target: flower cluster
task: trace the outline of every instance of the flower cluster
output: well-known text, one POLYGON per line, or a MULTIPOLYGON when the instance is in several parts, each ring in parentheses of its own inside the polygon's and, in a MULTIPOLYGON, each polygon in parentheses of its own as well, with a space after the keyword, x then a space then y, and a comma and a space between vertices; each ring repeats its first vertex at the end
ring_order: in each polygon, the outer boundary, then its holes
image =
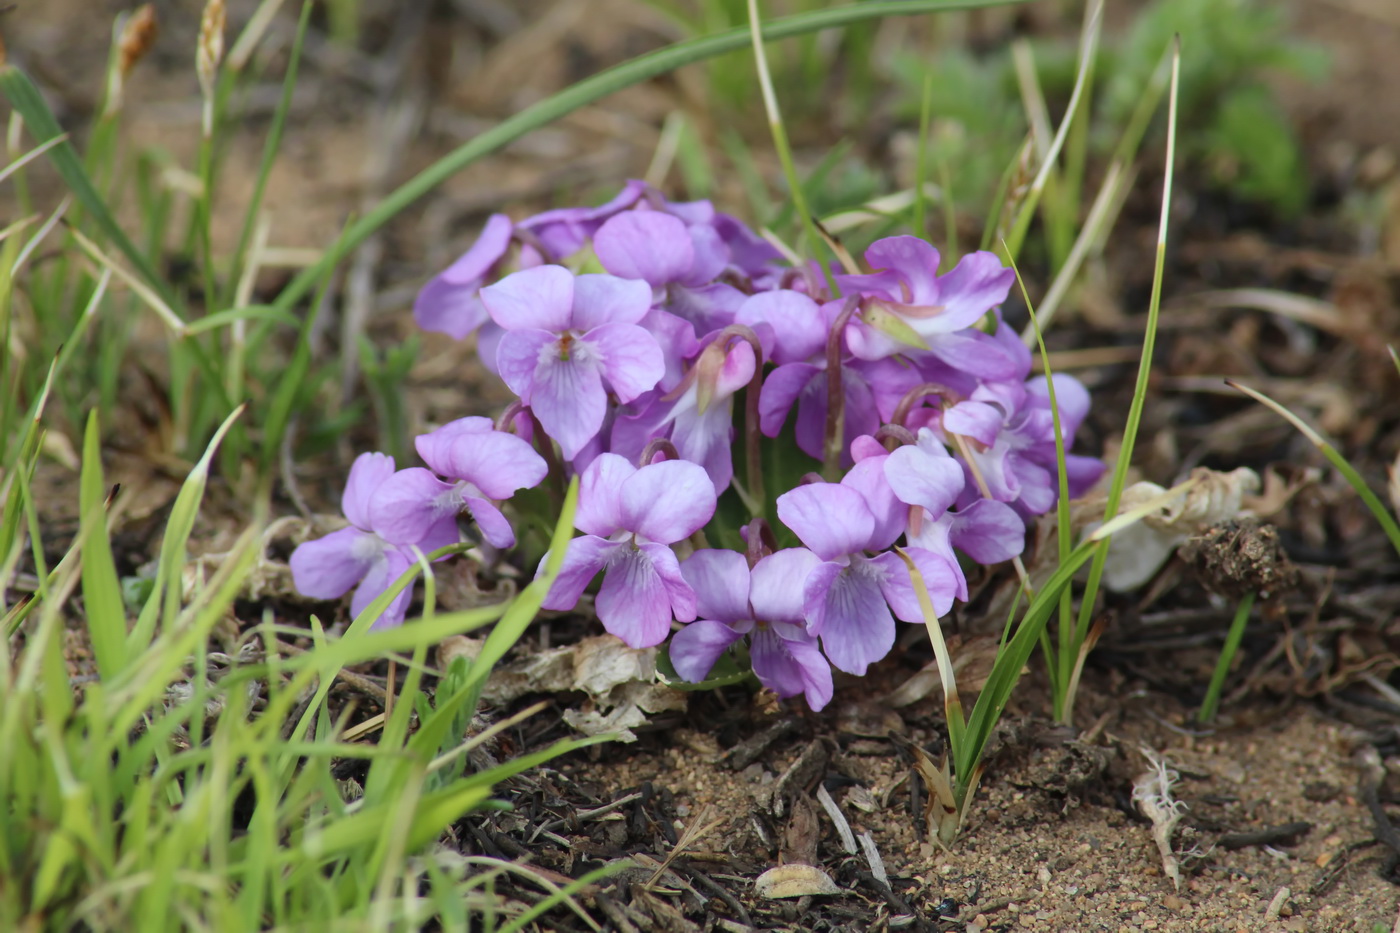
MULTIPOLYGON (((992 253, 974 252, 941 276, 939 252, 915 236, 878 240, 863 255, 868 272, 785 262, 779 249, 707 202, 673 203, 641 182, 633 182, 602 207, 556 209, 519 222, 495 214, 472 249, 422 290, 413 310, 420 326, 461 339, 474 334, 481 360, 518 398, 496 428, 485 418, 466 418, 417 439, 426 468, 400 470, 384 455, 364 454, 351 472, 343 506, 351 527, 299 547, 292 560, 297 585, 308 597, 335 598, 359 583, 352 609, 358 612, 419 554, 458 540, 467 518, 485 543, 504 550, 515 538, 496 503, 556 473, 580 478, 578 529, 544 606, 571 610, 600 573, 595 609, 602 626, 634 648, 669 643, 670 662, 684 679, 702 681, 720 657, 743 641, 756 679, 782 697, 801 695, 817 710, 832 698, 833 669, 861 675, 895 645, 897 622, 925 623, 905 556, 917 567, 940 617, 969 592, 960 558, 987 565, 1021 553, 1026 520, 1053 507, 1059 489, 1051 385, 1031 372, 1032 356, 999 316, 1014 276, 992 253), (793 475, 784 487, 762 471, 794 446, 820 474, 793 475), (740 529, 715 527, 719 497, 731 496, 755 517, 740 529), (711 537, 736 543, 741 532, 744 551, 707 546, 711 537)), ((1088 413, 1089 393, 1073 378, 1056 375, 1052 392, 1067 444, 1088 413)), ((1067 454, 1067 487, 1077 496, 1097 480, 1101 462, 1067 454)), ((401 622, 408 597, 403 594, 377 624, 401 622)))

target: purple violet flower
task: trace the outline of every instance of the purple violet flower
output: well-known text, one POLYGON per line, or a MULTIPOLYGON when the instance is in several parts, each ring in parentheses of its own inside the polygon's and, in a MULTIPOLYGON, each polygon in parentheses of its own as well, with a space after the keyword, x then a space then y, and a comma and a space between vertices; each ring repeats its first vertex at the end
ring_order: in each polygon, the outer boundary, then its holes
POLYGON ((659 211, 676 216, 687 224, 707 224, 716 218, 714 208, 709 201, 685 202, 670 202, 658 190, 643 181, 629 180, 617 195, 601 206, 553 209, 523 220, 516 227, 524 233, 525 244, 522 249, 522 267, 560 262, 581 250, 605 222, 623 212, 635 209, 659 211))
MULTIPOLYGON (((777 499, 777 515, 822 562, 809 573, 804 584, 804 613, 808 634, 820 636, 824 652, 834 667, 859 676, 889 652, 895 642, 895 617, 916 624, 924 621, 907 567, 898 555, 889 551, 872 558, 865 553, 889 546, 890 515, 876 515, 875 508, 855 486, 843 484, 816 483, 792 489, 777 499)), ((944 556, 918 548, 906 548, 922 576, 939 616, 950 610, 957 587, 955 573, 944 556)))
MULTIPOLYGON (((416 560, 416 550, 429 552, 458 540, 455 525, 448 532, 440 525, 432 523, 406 523, 387 535, 373 525, 372 516, 378 491, 394 474, 394 458, 377 452, 358 455, 350 471, 342 498, 342 509, 351 526, 297 546, 289 561, 297 591, 314 599, 338 599, 355 586, 350 613, 357 616, 416 560)), ((414 591, 410 585, 390 604, 371 628, 380 629, 402 624, 414 591)))
POLYGON ((606 275, 574 275, 561 266, 541 266, 514 274, 481 291, 482 299, 495 322, 507 330, 497 349, 498 374, 533 412, 567 459, 572 459, 599 431, 603 424, 609 390, 624 403, 654 387, 666 371, 663 353, 654 336, 636 323, 646 316, 652 300, 647 284, 606 275))
POLYGON ((713 483, 717 495, 728 488, 733 477, 732 443, 735 431, 733 424, 733 397, 736 392, 751 383, 757 363, 753 349, 745 340, 733 340, 727 350, 717 342, 712 342, 702 352, 681 386, 666 396, 655 398, 639 413, 617 419, 611 437, 613 452, 634 458, 640 455, 650 440, 659 437, 669 437, 681 458, 704 466, 713 483))
POLYGON ((818 647, 817 638, 808 634, 804 626, 803 582, 820 561, 811 551, 799 548, 781 550, 760 559, 751 570, 744 556, 735 551, 706 549, 697 551, 680 564, 681 573, 696 593, 697 619, 672 636, 669 651, 674 670, 691 683, 702 681, 726 649, 745 636, 749 637, 752 668, 761 683, 782 698, 804 694, 811 709, 820 711, 834 695, 831 668, 818 647))
MULTIPOLYGON (((1024 517, 1049 512, 1058 497, 1054 423, 1045 378, 1037 377, 1022 383, 994 383, 981 386, 971 396, 931 419, 941 435, 959 435, 966 438, 971 463, 965 464, 971 479, 981 476, 991 499, 1009 503, 1024 517)), ((1072 375, 1054 374, 1054 383, 1065 443, 1069 445, 1088 411, 1090 400, 1087 390, 1072 375)), ((1070 454, 1065 455, 1071 497, 1082 495, 1101 476, 1105 465, 1096 458, 1070 454)))
POLYGON ((494 273, 507 252, 514 228, 509 217, 503 214, 492 214, 475 244, 447 269, 428 282, 418 293, 413 310, 415 320, 424 330, 445 333, 459 340, 463 339, 489 320, 488 314, 479 297, 480 289, 494 273))
POLYGON ((601 226, 594 237, 594 251, 607 272, 629 279, 646 281, 653 288, 655 305, 693 325, 700 337, 733 323, 735 313, 744 300, 744 294, 729 285, 714 282, 729 262, 729 252, 717 231, 707 223, 688 225, 676 216, 656 210, 636 210, 616 215, 601 226))
MULTIPOLYGON (((966 578, 953 552, 954 546, 981 564, 994 564, 1019 555, 1025 544, 1025 523, 1012 508, 1004 503, 978 498, 968 501, 973 488, 966 482, 961 465, 953 458, 931 430, 924 428, 919 431, 916 444, 898 447, 883 460, 882 471, 892 493, 899 501, 912 507, 906 536, 911 546, 942 555, 954 571, 957 585, 956 595, 961 601, 968 598, 966 578), (967 503, 956 512, 948 511, 958 501, 967 503)), ((876 462, 871 457, 860 464, 876 462)))
POLYGON ((702 467, 684 460, 665 461, 637 468, 621 456, 603 452, 581 474, 576 526, 586 534, 570 541, 563 566, 543 604, 545 609, 564 610, 573 608, 594 576, 602 569, 605 575, 596 600, 597 615, 607 630, 634 648, 650 647, 665 641, 672 618, 688 623, 695 618, 697 596, 681 574, 676 557, 669 546, 701 529, 715 513, 716 498, 712 483, 702 467))
MULTIPOLYGON (((1006 299, 1015 275, 990 251, 967 254, 950 273, 938 276, 939 252, 916 236, 898 236, 875 241, 864 254, 867 262, 878 271, 870 274, 837 276, 844 293, 865 295, 867 305, 897 317, 923 340, 931 354, 950 365, 984 379, 1014 378, 1016 363, 996 340, 972 327, 1006 299)), ((908 354, 913 349, 853 317, 845 335, 854 356, 872 361, 901 353, 908 354)))
POLYGON ((490 418, 468 416, 415 439, 416 450, 431 469, 408 468, 386 479, 376 492, 371 509, 372 526, 391 539, 424 527, 440 528, 438 534, 455 539, 459 514, 470 514, 487 543, 502 550, 515 546, 515 533, 493 500, 508 499, 520 489, 536 486, 547 474, 547 464, 525 439, 495 429, 490 418), (444 482, 439 476, 448 477, 452 482, 444 482))

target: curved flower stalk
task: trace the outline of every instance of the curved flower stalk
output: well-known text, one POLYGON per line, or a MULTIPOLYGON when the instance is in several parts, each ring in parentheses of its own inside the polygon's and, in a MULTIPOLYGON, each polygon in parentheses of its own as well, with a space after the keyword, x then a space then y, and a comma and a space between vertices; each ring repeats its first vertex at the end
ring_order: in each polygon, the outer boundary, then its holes
POLYGON ((671 544, 685 539, 705 525, 715 513, 716 499, 711 481, 702 467, 684 460, 670 460, 637 468, 617 454, 603 453, 580 474, 579 505, 574 524, 586 534, 571 541, 560 573, 543 604, 546 609, 564 610, 573 608, 594 576, 605 571, 596 602, 597 615, 606 629, 634 648, 655 646, 666 639, 672 619, 688 623, 696 617, 696 594, 683 577, 671 544))

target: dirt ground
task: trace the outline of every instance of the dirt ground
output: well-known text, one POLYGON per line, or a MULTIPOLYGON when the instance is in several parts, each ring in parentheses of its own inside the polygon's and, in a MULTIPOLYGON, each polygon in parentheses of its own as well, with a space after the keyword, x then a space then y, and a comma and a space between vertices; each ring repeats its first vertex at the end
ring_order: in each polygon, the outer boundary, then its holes
MULTIPOLYGON (((863 681, 838 684, 837 701, 819 715, 732 687, 653 714, 632 744, 612 744, 524 776, 501 791, 517 809, 457 826, 461 850, 530 861, 562 881, 623 857, 635 866, 585 893, 591 922, 616 931, 752 930, 1361 931, 1400 929, 1400 837, 1388 821, 1400 802, 1400 705, 1391 674, 1400 664, 1400 567, 1368 515, 1342 483, 1320 473, 1273 520, 1300 576, 1246 636, 1217 727, 1199 731, 1193 718, 1233 607, 1184 566, 1173 566, 1145 592, 1108 601, 1106 635, 1090 662, 1075 730, 1052 725, 1036 660, 1007 712, 962 838, 951 852, 930 845, 911 746, 939 752, 944 723, 934 698, 895 709, 887 698, 928 661, 928 647, 914 640, 863 681), (1182 885, 1174 887, 1130 792, 1153 754, 1180 774, 1182 885), (754 879, 781 862, 820 865, 840 892, 788 900, 759 897, 754 879), (822 796, 858 838, 851 852, 822 796)), ((1400 396, 1384 345, 1400 345, 1400 22, 1390 0, 1297 0, 1298 31, 1332 50, 1333 80, 1322 86, 1280 85, 1304 140, 1320 194, 1305 218, 1287 226, 1201 195, 1180 178, 1158 370, 1137 457, 1145 476, 1164 482, 1193 465, 1275 467, 1286 482, 1323 463, 1283 422, 1220 388, 1220 376, 1240 376, 1316 417, 1379 489, 1400 445, 1400 396), (1223 305, 1203 292, 1248 286, 1309 298, 1307 318, 1223 305)), ((363 51, 348 52, 313 36, 284 151, 268 194, 271 245, 315 250, 331 240, 350 214, 501 116, 603 66, 680 37, 674 25, 641 1, 370 3, 363 51)), ((330 355, 360 327, 385 345, 414 332, 409 307, 416 287, 467 247, 487 212, 525 213, 559 200, 597 199, 648 169, 667 113, 685 107, 705 125, 703 74, 694 69, 604 100, 463 173, 392 225, 355 259, 372 282, 362 324, 348 301, 320 351, 330 355)), ((1071 320, 1052 335, 1056 351, 1106 348, 1114 363, 1075 369, 1097 395, 1086 449, 1113 445, 1133 375, 1121 351, 1139 342, 1155 237, 1156 180, 1148 177, 1071 320)), ((80 126, 96 105, 109 36, 94 7, 113 15, 122 5, 102 0, 30 0, 0 18, 10 58, 31 69, 62 119, 80 126)), ((190 165, 198 139, 198 92, 191 60, 200 2, 161 2, 162 39, 127 88, 129 146, 159 145, 190 165)), ((473 366, 470 347, 427 334, 406 400, 410 430, 495 406, 501 392, 473 366)), ((148 499, 129 512, 127 561, 136 564, 175 487, 128 437, 111 452, 127 485, 146 483, 148 499)), ((250 188, 276 86, 269 79, 228 154, 227 202, 237 206, 250 188)), ((302 468, 301 491, 318 509, 331 511, 348 455, 375 443, 368 427, 302 468)), ((506 736, 494 754, 514 754, 570 733, 562 714, 584 707, 580 694, 557 694, 549 711, 506 736)), ((73 514, 60 492, 71 479, 51 463, 56 551, 73 514)), ((984 599, 955 620, 974 637, 993 625, 984 599)), ((235 510, 216 504, 202 533, 212 550, 235 510)), ((567 646, 592 632, 569 620, 552 623, 551 643, 567 646)), ((558 910, 539 929, 588 930, 583 918, 558 910)), ((739 181, 723 178, 716 200, 742 214, 739 181)), ((273 46, 285 48, 293 26, 285 11, 272 26, 273 46)), ((254 3, 231 3, 231 22, 242 23, 254 3)), ((523 902, 540 896, 524 884, 504 893, 523 902)), ((232 210, 219 242, 235 235, 241 214, 232 210)), ((885 153, 888 139, 864 139, 864 151, 885 153)))

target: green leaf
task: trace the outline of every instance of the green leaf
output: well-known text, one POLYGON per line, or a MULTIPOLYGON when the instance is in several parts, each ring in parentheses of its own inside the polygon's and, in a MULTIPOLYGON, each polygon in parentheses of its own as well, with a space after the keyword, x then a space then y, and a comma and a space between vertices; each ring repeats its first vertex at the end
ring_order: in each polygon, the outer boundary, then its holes
POLYGON ((99 672, 104 679, 113 679, 124 666, 127 634, 125 603, 111 548, 106 517, 106 490, 102 471, 98 418, 95 410, 89 414, 85 434, 79 493, 81 532, 82 587, 87 626, 99 672))
POLYGON ((676 671, 669 657, 669 642, 662 646, 656 657, 657 670, 665 684, 674 689, 685 691, 708 690, 744 682, 753 679, 751 671, 741 666, 730 651, 724 652, 703 681, 691 682, 684 679, 676 671))

